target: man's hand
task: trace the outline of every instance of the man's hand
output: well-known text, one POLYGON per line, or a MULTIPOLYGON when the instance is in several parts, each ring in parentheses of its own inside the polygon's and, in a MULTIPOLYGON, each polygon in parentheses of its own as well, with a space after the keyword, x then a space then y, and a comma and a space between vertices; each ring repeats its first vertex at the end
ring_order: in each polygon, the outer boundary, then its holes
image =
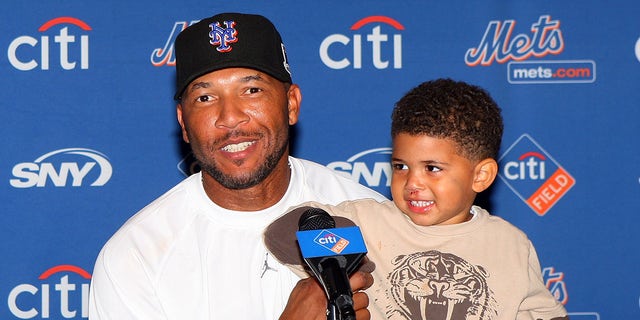
MULTIPOLYGON (((292 291, 284 311, 280 317, 280 320, 297 320, 301 319, 310 320, 326 320, 327 316, 326 312, 327 308, 327 299, 322 288, 315 278, 308 278, 299 281, 292 291)), ((353 293, 354 309, 358 320, 370 320, 370 313, 367 308, 369 304, 369 299, 366 293, 362 291, 370 287, 373 283, 373 276, 369 273, 358 271, 353 274, 350 278, 350 283, 353 293)))
POLYGON ((373 277, 370 273, 359 271, 353 274, 350 278, 350 283, 353 293, 354 309, 356 312, 356 320, 369 320, 371 315, 368 309, 369 303, 369 298, 367 294, 362 290, 364 290, 372 286, 374 282, 373 277))

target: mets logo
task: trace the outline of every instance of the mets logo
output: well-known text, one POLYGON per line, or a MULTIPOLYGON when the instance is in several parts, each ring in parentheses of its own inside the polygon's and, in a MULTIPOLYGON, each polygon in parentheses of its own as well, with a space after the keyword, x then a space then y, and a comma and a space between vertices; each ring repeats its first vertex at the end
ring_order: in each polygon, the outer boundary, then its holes
POLYGON ((237 42, 237 31, 234 27, 236 23, 230 20, 228 21, 223 21, 227 28, 222 28, 219 23, 220 22, 213 23, 209 25, 211 29, 209 36, 211 38, 210 43, 212 45, 217 46, 216 50, 220 52, 228 52, 232 50, 231 43, 237 42))
POLYGON ((516 195, 540 216, 545 215, 548 210, 560 200, 575 183, 575 179, 537 143, 528 134, 524 134, 512 144, 499 160, 501 168, 499 176, 516 195))

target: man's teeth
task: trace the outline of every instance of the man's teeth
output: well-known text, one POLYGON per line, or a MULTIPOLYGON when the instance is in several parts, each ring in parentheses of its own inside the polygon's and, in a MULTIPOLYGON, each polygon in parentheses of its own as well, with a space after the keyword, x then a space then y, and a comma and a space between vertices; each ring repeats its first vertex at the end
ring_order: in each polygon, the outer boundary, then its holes
POLYGON ((435 202, 433 201, 410 201, 411 205, 417 207, 425 207, 433 204, 435 202))
POLYGON ((254 143, 255 142, 241 142, 243 143, 233 144, 227 145, 220 149, 227 152, 238 152, 242 151, 246 149, 254 143))

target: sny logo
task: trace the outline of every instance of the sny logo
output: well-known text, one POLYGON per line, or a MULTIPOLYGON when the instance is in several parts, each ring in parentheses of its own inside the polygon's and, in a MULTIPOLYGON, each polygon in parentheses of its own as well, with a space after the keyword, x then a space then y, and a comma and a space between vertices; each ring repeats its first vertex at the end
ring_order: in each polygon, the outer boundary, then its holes
POLYGON ((55 187, 66 187, 70 175, 71 179, 71 184, 74 188, 82 186, 84 180, 91 172, 95 172, 94 167, 99 168, 99 174, 93 174, 95 179, 90 186, 103 186, 110 180, 112 173, 112 166, 105 155, 94 150, 81 148, 67 148, 53 151, 39 157, 32 162, 25 162, 16 164, 13 168, 12 173, 15 178, 10 180, 10 184, 16 188, 45 187, 49 178, 55 187), (53 163, 59 163, 58 169, 53 163))
POLYGON ((222 28, 218 22, 210 24, 211 31, 209 34, 210 39, 210 44, 217 46, 216 50, 220 52, 228 52, 232 50, 231 43, 237 42, 238 38, 236 38, 237 32, 234 28, 236 23, 233 21, 223 21, 227 28, 222 28))
POLYGON ((327 167, 340 174, 346 177, 375 189, 382 194, 388 194, 392 173, 390 160, 391 148, 387 147, 383 148, 379 148, 366 150, 352 156, 346 161, 335 161, 328 164, 327 167))
POLYGON ((524 134, 512 144, 499 160, 502 168, 499 176, 515 194, 540 216, 544 215, 575 184, 575 179, 563 168, 543 149, 528 135, 524 134))

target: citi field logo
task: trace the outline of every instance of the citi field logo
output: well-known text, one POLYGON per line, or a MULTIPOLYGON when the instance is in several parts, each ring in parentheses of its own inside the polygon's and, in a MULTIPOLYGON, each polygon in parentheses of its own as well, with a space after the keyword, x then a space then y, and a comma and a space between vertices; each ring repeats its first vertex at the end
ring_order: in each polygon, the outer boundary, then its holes
POLYGON ((344 69, 348 67, 355 69, 363 69, 363 63, 370 64, 377 69, 386 69, 390 68, 397 69, 402 69, 402 35, 396 32, 405 29, 403 25, 392 18, 384 16, 370 16, 360 20, 353 24, 349 29, 353 32, 350 36, 338 33, 327 36, 320 44, 319 53, 322 62, 331 69, 344 69), (394 32, 392 35, 383 32, 394 32), (366 30, 365 26, 373 26, 366 30), (366 42, 367 43, 363 43, 363 35, 366 42), (368 31, 370 33, 362 35, 368 31))
POLYGON ((112 175, 112 167, 106 155, 94 150, 81 148, 70 148, 52 151, 39 157, 32 162, 25 162, 16 164, 12 169, 13 179, 9 179, 12 187, 19 188, 44 187, 50 182, 56 187, 65 187, 69 185, 73 187, 79 187, 88 184, 93 187, 100 186, 104 186, 110 179, 112 175))
POLYGON ((182 159, 177 165, 178 170, 186 177, 199 172, 201 171, 201 167, 198 161, 194 156, 193 153, 190 153, 182 159))
POLYGON ((61 319, 77 319, 88 318, 88 305, 91 274, 79 267, 71 265, 59 265, 46 270, 39 276, 36 283, 25 283, 17 285, 10 291, 6 301, 11 314, 19 319, 61 319))
POLYGON ((184 30, 189 26, 198 22, 199 20, 189 22, 175 22, 175 23, 163 47, 154 49, 152 52, 150 59, 152 65, 157 67, 164 66, 175 66, 175 62, 174 49, 175 40, 179 33, 184 30))
POLYGON ((552 206, 556 204, 575 184, 575 179, 536 142, 529 135, 524 134, 514 142, 499 160, 501 168, 499 176, 515 194, 540 216, 544 216, 552 206))
POLYGON ((349 245, 349 241, 340 236, 326 230, 322 230, 314 240, 314 242, 327 249, 339 254, 349 245))
POLYGON ((345 161, 335 161, 328 164, 327 167, 344 176, 374 189, 383 194, 387 194, 391 183, 391 178, 392 174, 390 158, 392 151, 389 147, 365 150, 352 156, 345 161))
POLYGON ((73 70, 79 68, 84 70, 89 69, 89 36, 85 33, 92 30, 88 24, 81 20, 71 17, 60 17, 49 20, 42 25, 36 30, 42 34, 38 37, 23 35, 16 38, 11 42, 7 50, 8 59, 11 65, 15 68, 22 71, 29 71, 38 68, 41 70, 48 70, 56 68, 54 59, 58 59, 59 67, 64 70, 73 70))

